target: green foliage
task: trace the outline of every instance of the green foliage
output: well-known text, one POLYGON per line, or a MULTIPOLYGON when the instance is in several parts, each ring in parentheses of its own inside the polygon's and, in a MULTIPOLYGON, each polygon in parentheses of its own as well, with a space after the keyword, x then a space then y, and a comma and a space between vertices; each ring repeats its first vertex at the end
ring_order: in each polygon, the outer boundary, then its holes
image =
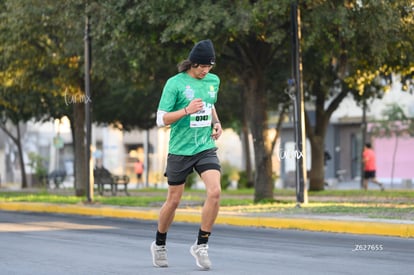
POLYGON ((107 197, 99 196, 95 198, 95 201, 105 205, 109 205, 130 206, 141 207, 150 206, 154 206, 162 204, 165 200, 165 196, 140 197, 138 200, 137 197, 107 197))
MULTIPOLYGON (((219 95, 218 112, 223 114, 224 125, 240 127, 244 123, 243 114, 247 113, 256 148, 259 159, 265 159, 266 150, 262 134, 268 128, 266 110, 276 111, 288 100, 284 91, 291 72, 291 33, 290 16, 291 0, 232 1, 228 0, 199 2, 182 0, 135 1, 104 0, 87 3, 80 0, 32 0, 22 1, 2 0, 0 4, 0 51, 3 58, 0 62, 0 110, 2 117, 17 122, 35 118, 39 120, 71 114, 72 108, 64 103, 65 96, 84 94, 84 32, 86 15, 90 17, 92 44, 92 85, 93 119, 98 123, 119 125, 126 130, 137 128, 149 129, 154 126, 157 104, 164 83, 176 70, 174 65, 187 57, 189 50, 197 40, 209 38, 216 44, 217 66, 214 70, 222 78, 222 91, 219 95)), ((299 1, 302 21, 302 44, 305 90, 309 103, 315 103, 317 112, 316 126, 307 133, 313 144, 322 144, 330 116, 349 92, 359 99, 382 95, 382 85, 377 84, 378 78, 389 78, 390 72, 400 72, 405 89, 412 87, 414 42, 413 13, 413 1, 324 1, 299 1)), ((261 180, 254 187, 273 184, 272 176, 266 166, 257 164, 256 170, 261 180)), ((260 196, 269 197, 273 194, 257 192, 260 196)))
POLYGON ((237 182, 237 189, 242 190, 247 190, 253 188, 249 182, 247 176, 247 172, 245 171, 241 171, 237 168, 227 163, 222 164, 221 184, 222 190, 227 190, 231 184, 232 180, 237 182))
POLYGON ((39 155, 35 153, 31 152, 30 151, 28 155, 29 159, 29 165, 32 169, 33 170, 37 180, 41 183, 42 186, 45 186, 47 183, 47 176, 46 159, 39 155))
MULTIPOLYGON (((316 71, 322 81, 322 87, 327 86, 325 90, 334 86, 334 79, 344 80, 342 89, 353 91, 358 100, 365 91, 370 93, 365 97, 380 96, 383 87, 379 87, 376 83, 379 78, 389 78, 390 72, 398 72, 404 75, 412 71, 413 58, 412 51, 414 37, 412 29, 413 23, 411 19, 413 15, 412 3, 405 1, 367 1, 332 4, 328 2, 308 1, 306 8, 302 9, 304 39, 303 43, 304 49, 304 70, 313 71, 309 76, 314 77, 316 71), (374 95, 371 91, 374 86, 378 90, 374 95), (364 85, 371 88, 364 90, 364 85)), ((325 92, 325 96, 330 97, 329 93, 325 92)))
POLYGON ((221 165, 221 186, 222 190, 227 190, 233 180, 237 182, 240 180, 240 176, 239 171, 236 167, 232 165, 228 162, 222 162, 221 165))
POLYGON ((315 112, 315 122, 312 126, 307 119, 306 132, 312 146, 312 169, 310 173, 310 190, 322 190, 324 185, 323 154, 317 154, 323 148, 326 131, 332 113, 336 110, 343 99, 352 94, 357 101, 381 97, 392 81, 391 73, 396 72, 405 75, 412 73, 412 66, 414 59, 412 47, 414 41, 413 28, 413 15, 412 2, 406 1, 367 1, 307 1, 301 5, 302 27, 303 76, 306 100, 314 104, 315 112))
POLYGON ((229 174, 227 173, 222 173, 221 176, 220 182, 222 190, 227 190, 230 185, 229 174))
MULTIPOLYGON (((83 1, 49 1, 31 0, 26 2, 16 1, 4 1, 2 32, 2 52, 9 69, 26 69, 26 81, 29 85, 35 78, 30 72, 37 73, 40 78, 35 82, 45 90, 65 92, 64 87, 82 78, 82 69, 84 18, 79 15, 90 14, 93 43, 93 63, 95 118, 102 123, 121 123, 128 129, 138 126, 148 128, 154 125, 154 111, 148 112, 148 108, 155 109, 164 81, 175 71, 173 65, 185 58, 194 41, 208 37, 212 38, 216 45, 218 57, 218 72, 231 77, 241 84, 240 75, 234 74, 255 67, 264 61, 261 71, 271 96, 285 95, 280 88, 291 72, 287 60, 290 55, 289 22, 290 1, 206 1, 202 3, 169 0, 146 2, 105 0, 85 6, 83 1), (68 60, 72 57, 79 57, 75 64, 69 65, 68 60), (52 83, 50 79, 63 80, 52 83), (16 62, 25 59, 29 62, 16 62)), ((303 47, 306 76, 309 85, 313 83, 311 75, 316 79, 330 75, 329 71, 333 64, 339 74, 345 69, 354 71, 364 69, 373 71, 388 61, 396 70, 398 65, 401 70, 407 67, 412 47, 413 31, 410 27, 412 10, 406 1, 381 2, 373 1, 339 4, 316 1, 307 1, 301 7, 303 22, 303 47)), ((334 78, 321 79, 330 88, 333 84, 334 78)), ((233 89, 236 95, 243 87, 233 89)), ((223 113, 226 109, 240 110, 240 108, 222 108, 223 113)), ((54 98, 62 104, 62 99, 54 98)))
POLYGON ((24 122, 33 118, 37 120, 46 119, 53 117, 58 117, 67 112, 63 97, 66 90, 62 85, 62 79, 66 79, 64 84, 69 85, 71 77, 75 72, 79 75, 79 71, 69 67, 69 58, 75 55, 72 49, 68 54, 66 46, 74 49, 73 45, 78 45, 78 49, 82 49, 82 44, 76 43, 74 33, 70 31, 76 25, 67 23, 69 18, 62 15, 62 11, 69 12, 64 3, 52 3, 52 1, 45 1, 31 0, 30 3, 19 1, 4 1, 6 8, 1 10, 2 21, 0 34, 1 48, 3 58, 1 65, 0 82, 3 94, 0 103, 7 98, 7 94, 16 101, 10 101, 7 107, 8 112, 5 116, 10 119, 24 122))
POLYGON ((51 203, 57 203, 72 204, 76 204, 82 202, 82 198, 74 196, 66 196, 50 194, 46 192, 36 194, 16 193, 5 192, 0 194, 0 201, 9 202, 28 202, 51 203))
POLYGON ((248 177, 247 176, 247 172, 245 171, 241 171, 239 172, 240 180, 239 178, 238 188, 240 189, 253 188, 253 187, 249 181, 248 177))

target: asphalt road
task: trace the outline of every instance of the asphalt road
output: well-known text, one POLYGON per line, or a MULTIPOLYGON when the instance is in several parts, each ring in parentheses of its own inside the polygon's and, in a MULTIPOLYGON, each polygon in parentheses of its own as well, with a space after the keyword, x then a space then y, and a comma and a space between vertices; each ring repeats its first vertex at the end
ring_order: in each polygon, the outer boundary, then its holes
MULTIPOLYGON (((201 274, 189 252, 190 245, 194 242, 198 224, 184 223, 175 223, 170 230, 168 237, 169 268, 153 268, 149 250, 149 246, 155 235, 156 222, 150 221, 67 215, 0 211, 0 274, 60 275, 69 274, 84 275, 101 274, 201 274)), ((409 274, 414 272, 414 239, 361 235, 271 229, 217 225, 211 237, 209 254, 214 266, 207 274, 239 275, 244 274, 377 274, 409 274)))

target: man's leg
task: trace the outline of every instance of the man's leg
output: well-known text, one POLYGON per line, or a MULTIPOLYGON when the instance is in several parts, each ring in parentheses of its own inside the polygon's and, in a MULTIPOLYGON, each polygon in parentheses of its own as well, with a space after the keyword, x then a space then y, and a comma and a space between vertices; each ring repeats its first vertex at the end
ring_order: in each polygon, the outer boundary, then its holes
POLYGON ((168 190, 167 198, 160 211, 158 224, 156 236, 156 240, 151 244, 151 250, 153 261, 153 265, 157 267, 167 267, 168 265, 167 253, 166 244, 167 232, 174 219, 175 212, 180 202, 184 189, 184 184, 173 186, 169 185, 168 190))
POLYGON ((373 177, 372 182, 380 186, 382 192, 383 190, 384 192, 384 185, 381 183, 375 178, 374 179, 373 177))
POLYGON ((369 171, 364 171, 363 178, 364 176, 363 182, 363 186, 364 190, 368 190, 368 185, 371 175, 369 171))
POLYGON ((207 196, 202 210, 201 223, 201 230, 211 232, 213 226, 219 211, 220 203, 220 196, 221 192, 220 177, 221 176, 220 171, 216 170, 207 170, 200 175, 205 184, 206 188, 206 194, 207 196))
POLYGON ((368 188, 368 179, 366 178, 364 178, 363 182, 363 186, 364 190, 367 190, 368 188))
POLYGON ((205 171, 200 175, 205 184, 206 188, 207 197, 204 204, 202 211, 201 218, 201 225, 199 230, 198 237, 194 245, 190 247, 190 252, 196 260, 196 264, 201 268, 206 269, 211 269, 211 262, 208 256, 208 239, 210 235, 215 221, 219 211, 221 187, 220 182, 220 171, 214 169, 205 171))
POLYGON ((158 225, 158 231, 162 233, 166 233, 168 230, 170 226, 173 221, 175 214, 175 212, 179 204, 184 190, 185 184, 180 184, 182 185, 169 185, 168 190, 167 198, 160 210, 158 225))

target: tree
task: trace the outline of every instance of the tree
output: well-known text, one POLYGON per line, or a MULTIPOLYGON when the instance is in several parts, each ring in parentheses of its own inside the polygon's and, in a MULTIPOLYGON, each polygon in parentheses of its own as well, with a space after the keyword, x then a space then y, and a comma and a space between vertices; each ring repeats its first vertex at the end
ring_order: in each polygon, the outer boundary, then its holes
MULTIPOLYGON (((273 105, 269 105, 269 95, 276 93, 282 94, 285 86, 276 80, 284 79, 285 83, 287 78, 286 70, 277 71, 287 65, 288 49, 288 15, 289 1, 215 1, 205 1, 200 3, 188 1, 175 1, 163 0, 143 3, 131 2, 116 5, 126 10, 123 14, 132 15, 122 21, 121 28, 125 31, 124 36, 128 37, 140 51, 149 54, 156 52, 166 61, 172 60, 176 63, 185 58, 195 41, 207 38, 214 40, 218 57, 217 72, 230 72, 225 77, 231 77, 242 87, 243 101, 243 108, 248 115, 248 124, 254 140, 255 170, 255 200, 273 199, 272 159, 272 143, 269 139, 268 119, 267 112, 270 108, 277 108, 273 105), (135 28, 122 28, 122 26, 138 26, 135 28)), ((136 60, 148 60, 140 58, 136 60)))
POLYGON ((38 98, 34 98, 29 94, 24 94, 10 87, 6 88, 3 87, 0 98, 0 127, 13 142, 17 146, 18 157, 22 181, 22 188, 27 188, 28 186, 26 174, 26 167, 23 154, 23 147, 21 141, 22 134, 20 124, 29 121, 36 110, 26 108, 29 102, 34 105, 36 104, 38 98))
POLYGON ((2 41, 0 49, 3 58, 0 63, 0 128, 7 134, 17 147, 22 181, 22 188, 28 187, 25 168, 23 147, 21 143, 21 124, 25 123, 30 120, 43 121, 49 118, 46 113, 50 114, 56 112, 56 104, 53 103, 55 99, 56 95, 49 92, 48 80, 54 76, 50 61, 49 63, 50 55, 47 45, 49 40, 43 36, 34 37, 36 36, 25 35, 25 30, 28 33, 37 33, 34 26, 29 24, 25 29, 21 24, 27 23, 16 14, 16 12, 21 11, 21 3, 3 1, 1 4, 1 18, 3 18, 0 28, 0 40, 2 41))
POLYGON ((323 164, 324 142, 327 127, 332 114, 347 95, 352 94, 358 100, 379 96, 388 83, 379 80, 388 78, 392 71, 398 71, 407 70, 412 62, 412 55, 406 53, 407 48, 412 51, 412 23, 413 10, 410 1, 371 1, 308 1, 302 4, 304 33, 303 37, 304 65, 304 79, 308 101, 314 103, 315 115, 315 123, 311 125, 308 109, 306 120, 306 131, 311 144, 311 158, 312 168, 309 175, 310 183, 310 190, 324 190, 324 173, 323 164))
MULTIPOLYGON (((257 1, 218 1, 208 0, 200 3, 182 0, 135 1, 104 0, 87 5, 81 0, 55 1, 47 0, 9 1, 1 1, 5 8, 1 15, 9 20, 7 27, 11 36, 1 35, 6 46, 19 45, 23 42, 41 48, 39 56, 29 55, 26 63, 18 62, 22 57, 9 55, 10 59, 16 61, 18 71, 37 72, 40 66, 46 68, 40 72, 48 74, 44 81, 32 81, 52 93, 57 101, 66 95, 84 95, 83 40, 84 19, 86 14, 91 15, 92 35, 92 78, 92 101, 95 121, 103 123, 116 123, 126 129, 137 127, 147 129, 154 127, 156 107, 164 81, 176 71, 172 64, 176 64, 187 57, 188 51, 196 41, 209 38, 215 42, 218 65, 214 70, 222 77, 223 86, 236 86, 242 96, 240 112, 248 115, 239 117, 246 136, 248 126, 254 141, 255 171, 255 201, 273 198, 272 162, 271 157, 275 142, 269 139, 269 110, 284 112, 287 100, 283 91, 290 74, 290 29, 289 18, 290 0, 276 1, 267 0, 257 1)), ((314 190, 323 190, 323 144, 329 118, 344 97, 351 93, 358 97, 378 86, 376 82, 379 77, 385 76, 394 70, 403 72, 407 80, 412 74, 412 10, 405 0, 389 1, 307 1, 301 3, 303 19, 303 51, 305 88, 309 100, 315 104, 317 124, 312 125, 307 121, 308 136, 312 145, 312 169, 310 177, 310 187, 314 190)), ((71 118, 74 129, 76 186, 78 195, 85 191, 84 181, 87 171, 82 170, 84 166, 84 107, 81 103, 44 110, 48 115, 67 114, 71 118)), ((4 71, 12 72, 9 62, 4 62, 4 71)), ((363 95, 367 97, 378 94, 378 88, 375 93, 363 95)), ((32 79, 27 72, 26 80, 32 79)))
MULTIPOLYGON (((97 41, 108 41, 101 45, 106 58, 112 60, 113 68, 126 68, 127 77, 135 76, 133 85, 127 85, 119 91, 143 91, 139 87, 146 87, 152 80, 163 82, 173 71, 164 64, 177 63, 186 57, 187 51, 195 41, 209 37, 215 42, 219 64, 217 71, 243 88, 243 108, 249 115, 246 122, 254 139, 256 201, 273 198, 273 187, 271 163, 272 142, 268 140, 269 128, 267 122, 269 109, 283 110, 278 103, 269 107, 269 95, 282 95, 289 72, 289 15, 290 1, 206 1, 199 3, 163 0, 146 3, 135 1, 119 1, 109 0, 99 6, 108 9, 104 19, 112 19, 103 23, 96 35, 97 41)), ((410 69, 408 57, 401 54, 411 45, 412 31, 410 18, 412 11, 405 0, 390 3, 382 1, 335 1, 331 2, 309 1, 302 3, 304 30, 304 74, 308 99, 315 102, 317 124, 311 126, 307 118, 307 132, 312 145, 312 169, 310 177, 310 187, 314 190, 323 190, 323 145, 329 118, 345 97, 351 93, 357 98, 361 95, 361 87, 365 91, 381 86, 375 83, 378 77, 388 75, 392 70, 383 64, 391 64, 394 68, 410 69)), ((155 88, 163 85, 150 85, 155 89, 149 95, 160 94, 155 88)), ((380 93, 380 88, 374 93, 364 95, 370 97, 380 93)), ((284 104, 287 100, 282 97, 275 101, 284 104)))
POLYGON ((93 102, 93 115, 95 123, 112 124, 128 131, 135 128, 149 129, 155 126, 155 119, 156 109, 163 85, 169 75, 173 73, 174 68, 169 65, 174 62, 169 56, 173 56, 173 51, 180 52, 180 48, 173 44, 161 47, 156 39, 156 34, 160 31, 146 22, 147 16, 137 16, 136 12, 148 5, 135 1, 107 1, 94 5, 94 12, 91 18, 92 22, 94 63, 94 74, 98 78, 107 80, 94 87, 95 92, 93 102))
MULTIPOLYGON (((27 120, 20 110, 16 115, 18 120, 26 121, 30 118, 46 120, 52 118, 59 118, 66 114, 70 117, 74 131, 74 138, 75 150, 82 149, 75 154, 75 185, 77 194, 81 195, 86 191, 85 184, 86 172, 83 163, 84 155, 82 147, 83 138, 84 108, 77 102, 71 106, 65 105, 66 97, 82 94, 82 72, 79 68, 82 61, 83 46, 82 39, 83 20, 79 21, 79 14, 84 14, 85 8, 83 1, 72 0, 63 2, 31 0, 29 1, 3 1, 4 7, 1 15, 4 20, 2 24, 2 33, 1 37, 4 55, 3 74, 7 76, 19 93, 29 94, 33 101, 20 101, 27 113, 27 120), (41 109, 34 103, 39 101, 43 104, 41 109), (71 116, 71 110, 75 112, 71 116)), ((11 118, 10 114, 6 112, 5 117, 11 118)))

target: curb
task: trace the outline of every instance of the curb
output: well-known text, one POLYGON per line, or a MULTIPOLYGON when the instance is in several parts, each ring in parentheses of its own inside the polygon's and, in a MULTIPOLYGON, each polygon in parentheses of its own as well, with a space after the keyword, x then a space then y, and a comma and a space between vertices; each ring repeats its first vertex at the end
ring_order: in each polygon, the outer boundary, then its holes
MULTIPOLYGON (((226 212, 220 213, 216 220, 216 224, 250 227, 260 227, 280 229, 290 229, 314 231, 370 235, 391 236, 406 238, 414 238, 414 223, 406 223, 392 220, 388 221, 350 220, 342 220, 333 218, 325 219, 316 217, 308 218, 293 217, 291 218, 274 216, 270 217, 268 212, 265 216, 239 213, 226 212)), ((0 210, 8 211, 29 212, 70 214, 88 216, 100 216, 104 217, 152 220, 158 220, 158 209, 138 209, 88 205, 70 205, 39 203, 16 203, 0 202, 0 210)), ((192 208, 186 209, 177 209, 174 221, 179 222, 200 223, 200 209, 192 208)))

